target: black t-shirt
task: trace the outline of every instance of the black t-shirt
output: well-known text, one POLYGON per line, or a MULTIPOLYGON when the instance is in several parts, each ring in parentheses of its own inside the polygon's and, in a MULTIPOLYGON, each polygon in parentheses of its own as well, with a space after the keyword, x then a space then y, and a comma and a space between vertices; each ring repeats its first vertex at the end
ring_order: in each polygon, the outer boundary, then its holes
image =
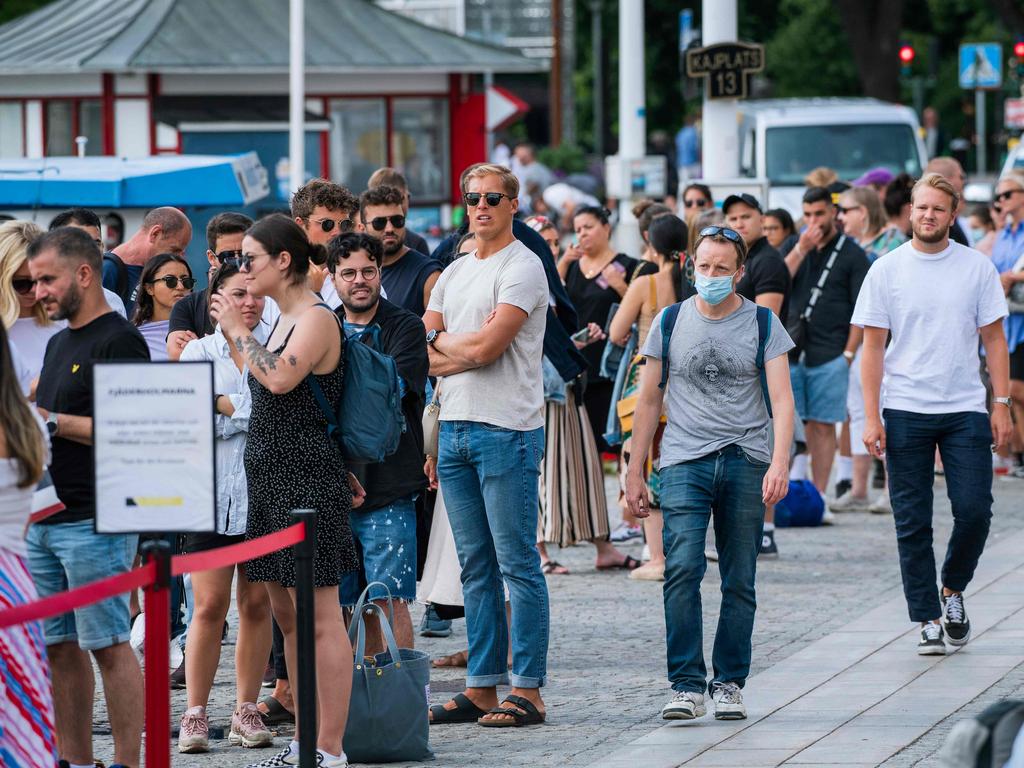
POLYGON ((189 294, 175 303, 172 308, 169 320, 168 333, 190 330, 200 338, 214 333, 214 325, 209 315, 208 306, 207 291, 203 290, 189 294))
POLYGON ((767 293, 783 293, 783 301, 779 315, 781 320, 787 317, 789 296, 791 288, 791 279, 788 268, 777 250, 770 245, 765 237, 761 237, 748 250, 744 276, 737 285, 736 292, 747 299, 756 302, 757 296, 767 293))
MULTIPOLYGON (((123 360, 150 360, 148 346, 138 330, 116 312, 109 312, 78 329, 65 328, 48 341, 37 390, 37 401, 40 407, 54 413, 93 417, 93 394, 92 361, 123 360)), ((75 522, 95 518, 95 508, 93 447, 55 436, 52 440, 52 460, 50 472, 58 497, 67 509, 45 520, 44 524, 75 522)))
POLYGON ((104 288, 118 294, 125 306, 128 318, 132 316, 139 286, 139 282, 144 266, 124 264, 114 252, 105 252, 102 265, 102 283, 104 288), (124 281, 122 285, 122 269, 124 281))
MULTIPOLYGON (((812 367, 826 363, 841 355, 848 340, 850 321, 860 288, 870 265, 865 253, 853 239, 847 237, 839 253, 809 320, 805 343, 806 365, 812 367)), ((790 322, 795 322, 808 304, 812 290, 840 237, 838 233, 826 246, 808 253, 793 279, 791 299, 788 312, 790 322)))
POLYGON ((407 228, 403 244, 412 250, 417 251, 423 254, 430 254, 430 249, 426 240, 420 234, 407 228))
MULTIPOLYGON (((355 514, 378 509, 399 499, 422 491, 425 487, 422 417, 425 403, 425 385, 429 368, 425 327, 421 318, 385 299, 380 299, 377 311, 371 323, 380 326, 381 351, 394 359, 400 376, 406 386, 402 406, 406 421, 406 431, 402 434, 398 449, 383 462, 376 464, 350 466, 351 471, 359 478, 367 493, 365 504, 351 512, 355 514)), ((340 307, 335 311, 344 323, 344 308, 340 307)))
POLYGON ((382 266, 381 279, 389 301, 421 317, 426 309, 423 301, 424 287, 429 276, 442 270, 441 263, 415 250, 409 250, 394 264, 382 266))
MULTIPOLYGON (((600 273, 590 280, 585 277, 578 261, 570 263, 565 283, 568 294, 578 314, 580 328, 586 327, 587 323, 594 322, 606 329, 612 304, 621 303, 621 298, 616 290, 610 286, 600 273)), ((638 275, 657 273, 658 269, 656 265, 650 262, 643 262, 620 253, 611 262, 619 267, 627 284, 638 275)), ((586 346, 581 352, 588 362, 588 370, 592 378, 599 378, 600 364, 606 341, 586 346)))

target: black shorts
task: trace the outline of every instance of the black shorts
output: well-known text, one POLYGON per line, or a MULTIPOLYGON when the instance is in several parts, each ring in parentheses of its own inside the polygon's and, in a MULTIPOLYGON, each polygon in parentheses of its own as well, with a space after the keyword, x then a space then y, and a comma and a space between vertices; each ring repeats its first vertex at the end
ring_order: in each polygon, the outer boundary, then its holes
POLYGON ((1024 344, 1019 344, 1009 356, 1010 370, 1010 379, 1020 381, 1024 381, 1024 344))
POLYGON ((245 538, 244 534, 236 535, 228 535, 216 533, 204 532, 187 534, 183 535, 182 553, 192 553, 206 551, 226 546, 244 542, 245 538))

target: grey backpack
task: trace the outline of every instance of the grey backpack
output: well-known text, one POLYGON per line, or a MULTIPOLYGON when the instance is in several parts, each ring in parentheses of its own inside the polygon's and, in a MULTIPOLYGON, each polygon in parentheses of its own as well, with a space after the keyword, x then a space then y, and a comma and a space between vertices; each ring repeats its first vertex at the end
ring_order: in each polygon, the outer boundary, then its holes
POLYGON ((938 754, 940 768, 1003 768, 1010 758, 1014 742, 1024 723, 1024 700, 1012 699, 995 703, 984 710, 978 716, 957 723, 950 732, 938 754))

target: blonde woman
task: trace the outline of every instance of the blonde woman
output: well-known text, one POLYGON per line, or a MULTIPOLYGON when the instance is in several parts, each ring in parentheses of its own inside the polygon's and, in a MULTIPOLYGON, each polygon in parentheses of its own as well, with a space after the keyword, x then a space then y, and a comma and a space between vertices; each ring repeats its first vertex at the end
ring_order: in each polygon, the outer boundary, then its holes
POLYGON ((872 261, 905 242, 908 238, 896 225, 889 224, 883 207, 874 189, 870 187, 854 187, 842 193, 837 207, 839 216, 846 234, 854 238, 872 261))

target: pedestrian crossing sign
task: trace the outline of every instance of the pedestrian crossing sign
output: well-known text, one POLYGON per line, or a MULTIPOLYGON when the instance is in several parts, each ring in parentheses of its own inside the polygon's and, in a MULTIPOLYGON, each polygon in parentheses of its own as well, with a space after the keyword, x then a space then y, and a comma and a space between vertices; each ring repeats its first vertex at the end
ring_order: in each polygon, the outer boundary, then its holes
POLYGON ((964 43, 959 47, 959 77, 960 87, 966 89, 999 89, 1002 84, 1002 50, 999 43, 964 43))

